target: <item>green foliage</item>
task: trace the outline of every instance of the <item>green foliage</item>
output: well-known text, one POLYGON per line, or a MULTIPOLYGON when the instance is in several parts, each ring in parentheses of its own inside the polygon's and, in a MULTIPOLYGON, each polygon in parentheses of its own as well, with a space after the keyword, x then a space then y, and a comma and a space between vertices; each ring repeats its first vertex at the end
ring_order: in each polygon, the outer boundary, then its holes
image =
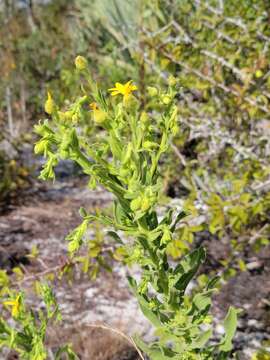
MULTIPOLYGON (((209 236, 218 237, 229 244, 231 239, 235 239, 231 244, 231 260, 229 265, 236 269, 239 265, 237 259, 245 248, 256 252, 269 243, 269 227, 266 223, 269 209, 269 149, 268 145, 269 119, 269 68, 267 60, 269 56, 269 7, 265 1, 252 2, 242 0, 237 3, 229 1, 222 7, 218 1, 174 1, 136 2, 132 5, 136 14, 139 8, 139 16, 134 16, 132 29, 136 35, 130 35, 134 41, 126 42, 122 32, 128 33, 125 22, 130 23, 123 15, 121 0, 117 0, 107 11, 107 24, 103 21, 105 29, 112 34, 123 51, 118 50, 117 59, 124 61, 126 51, 132 57, 133 73, 137 78, 145 107, 151 106, 151 101, 144 90, 151 82, 164 86, 173 79, 179 85, 177 98, 178 112, 181 123, 174 141, 179 159, 179 171, 175 170, 175 156, 168 157, 163 167, 164 177, 170 179, 176 189, 184 193, 189 210, 194 207, 198 210, 190 214, 189 223, 195 223, 209 232, 209 236), (121 10, 116 22, 114 14, 117 7, 121 10)), ((186 251, 199 229, 193 235, 181 236, 182 241, 176 241, 170 252, 175 256, 186 251)))
MULTIPOLYGON (((7 295, 3 297, 2 308, 0 320, 0 347, 6 347, 15 350, 19 355, 21 359, 30 360, 46 360, 48 355, 45 344, 46 333, 51 322, 61 321, 61 317, 57 303, 51 288, 45 283, 37 283, 36 286, 40 297, 44 304, 44 308, 37 311, 33 310, 27 306, 23 292, 18 293, 7 288, 5 292, 7 295), (13 319, 13 323, 11 323, 5 319, 6 311, 11 311, 13 319)), ((61 354, 66 354, 68 360, 74 360, 78 358, 67 344, 56 351, 55 360, 61 360, 61 354)))
MULTIPOLYGON (((90 215, 82 211, 82 224, 67 237, 69 252, 72 259, 81 263, 84 270, 95 277, 100 267, 107 266, 107 255, 130 265, 139 262, 143 270, 142 283, 136 284, 131 280, 135 293, 146 301, 144 308, 163 320, 161 329, 156 329, 161 341, 145 351, 166 352, 162 356, 168 356, 166 335, 171 333, 171 318, 166 322, 168 300, 159 280, 163 266, 172 277, 177 276, 167 257, 177 259, 188 253, 193 241, 199 237, 202 230, 209 232, 209 238, 220 239, 231 248, 231 256, 219 263, 225 268, 224 277, 235 276, 236 270, 247 271, 247 265, 241 254, 249 250, 258 251, 269 242, 268 212, 270 207, 269 186, 269 63, 269 7, 265 1, 215 1, 167 0, 147 1, 103 0, 93 1, 77 0, 66 5, 56 1, 35 13, 40 26, 30 35, 25 36, 12 20, 2 29, 1 46, 6 59, 0 92, 2 96, 8 82, 16 83, 22 77, 31 88, 28 99, 29 104, 40 104, 40 91, 44 92, 44 77, 53 96, 45 110, 54 120, 35 127, 41 138, 36 145, 35 152, 45 155, 48 160, 41 174, 42 179, 54 179, 54 168, 60 159, 74 159, 90 177, 89 184, 93 189, 99 183, 114 194, 117 200, 113 216, 101 214, 90 215), (109 101, 101 91, 96 89, 92 78, 99 79, 102 90, 113 81, 125 81, 127 72, 139 86, 138 100, 132 97, 128 103, 109 101), (157 203, 163 203, 160 192, 165 181, 183 194, 182 214, 176 227, 173 223, 174 215, 169 212, 162 220, 157 220, 157 203), (103 234, 93 242, 88 239, 87 229, 95 220, 111 228, 108 234, 115 242, 115 252, 104 255, 103 250, 106 239, 103 234), (77 52, 87 55, 92 77, 82 68, 75 72, 70 70, 70 58, 77 52), (172 132, 176 135, 173 140, 179 160, 179 167, 176 171, 175 155, 171 151, 172 132), (165 299, 152 303, 158 290, 165 299), (129 237, 135 237, 135 242, 122 239, 122 232, 129 237), (80 94, 79 78, 81 74, 87 77, 81 81, 83 94, 80 94), (166 127, 169 117, 175 117, 173 126, 166 127), (160 157, 162 161, 162 169, 158 175, 157 164, 160 157), (38 54, 37 60, 28 55, 34 52, 38 54), (155 255, 163 261, 154 264, 155 255), (80 253, 84 244, 87 256, 80 253), (169 82, 171 91, 164 90, 169 82), (60 24, 58 30, 53 26, 56 22, 60 24)), ((194 325, 187 303, 192 305, 189 293, 184 295, 179 313, 194 329, 193 340, 197 331, 207 318, 200 317, 201 324, 194 325)), ((228 330, 228 336, 220 342, 220 350, 230 348, 233 330, 228 330)), ((210 334, 209 329, 196 341, 202 345, 210 334)), ((234 330, 235 314, 230 311, 228 317, 234 330)), ((200 292, 208 282, 201 278, 200 292)), ((184 338, 189 347, 191 341, 184 338)), ((144 344, 138 339, 143 349, 144 344)))
MULTIPOLYGON (((216 278, 209 282, 206 287, 191 294, 186 289, 196 274, 200 265, 205 260, 205 252, 203 248, 199 248, 190 253, 176 265, 171 262, 167 255, 167 248, 172 242, 179 224, 187 215, 183 212, 174 215, 173 209, 168 209, 160 220, 157 211, 162 185, 159 167, 160 158, 168 151, 170 142, 177 125, 177 109, 174 99, 177 89, 174 84, 164 92, 160 90, 152 99, 147 112, 140 110, 140 103, 131 93, 137 89, 130 81, 125 84, 116 83, 115 88, 110 89, 112 96, 118 97, 111 101, 93 84, 85 67, 79 66, 80 70, 91 88, 83 87, 83 95, 69 107, 69 112, 78 114, 76 119, 64 117, 54 101, 50 109, 51 119, 37 125, 35 129, 41 137, 35 148, 36 152, 43 154, 47 159, 40 176, 44 179, 54 179, 54 168, 61 159, 71 159, 80 165, 84 173, 90 177, 90 186, 100 184, 115 196, 113 215, 109 216, 101 213, 89 214, 84 210, 80 210, 84 221, 67 237, 70 255, 74 257, 84 242, 85 234, 90 223, 97 221, 113 229, 109 234, 116 242, 116 256, 121 255, 124 263, 140 265, 142 273, 139 282, 130 277, 129 282, 144 314, 155 328, 159 340, 148 346, 142 340, 136 338, 137 345, 153 359, 226 359, 232 349, 232 338, 235 332, 237 311, 231 307, 224 323, 226 334, 219 344, 213 345, 209 343, 212 333, 210 316, 211 296, 215 289, 216 278), (92 126, 96 129, 90 139, 84 131, 84 119, 90 111, 88 104, 92 105, 92 126)), ((93 245, 92 257, 99 256, 100 249, 93 245)), ((78 68, 78 58, 75 64, 78 68)))

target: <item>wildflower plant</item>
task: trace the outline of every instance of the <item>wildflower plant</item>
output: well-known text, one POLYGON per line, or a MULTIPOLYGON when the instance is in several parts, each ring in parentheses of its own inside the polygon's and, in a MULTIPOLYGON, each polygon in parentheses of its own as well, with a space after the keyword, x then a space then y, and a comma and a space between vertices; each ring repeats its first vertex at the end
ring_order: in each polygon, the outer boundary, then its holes
MULTIPOLYGON (((210 340, 213 332, 212 318, 209 312, 211 305, 211 296, 216 289, 218 278, 214 278, 202 289, 198 287, 191 292, 188 287, 206 256, 204 248, 200 247, 189 253, 177 263, 171 261, 167 254, 167 249, 174 240, 178 226, 188 214, 182 211, 176 215, 171 207, 161 216, 157 213, 162 187, 162 181, 159 164, 169 148, 172 138, 178 131, 177 107, 174 100, 177 92, 177 81, 170 81, 168 89, 164 92, 153 87, 148 89, 149 101, 147 108, 143 110, 135 94, 137 87, 130 80, 125 84, 116 83, 114 88, 109 90, 112 96, 105 96, 93 82, 90 76, 85 59, 78 57, 75 62, 76 68, 83 75, 82 96, 64 111, 60 111, 50 92, 44 109, 51 118, 37 125, 35 129, 40 138, 35 147, 35 152, 44 155, 46 161, 40 175, 43 180, 55 178, 54 170, 60 159, 70 159, 77 163, 89 178, 89 186, 93 189, 98 183, 115 196, 113 212, 109 215, 101 212, 90 214, 85 209, 81 209, 82 223, 67 236, 69 254, 72 260, 79 256, 78 252, 87 239, 87 229, 94 222, 98 222, 105 226, 116 247, 114 257, 130 267, 134 264, 139 265, 141 272, 140 281, 129 275, 128 281, 144 315, 154 326, 157 339, 148 345, 136 335, 135 342, 151 360, 183 359, 228 359, 232 349, 232 341, 237 325, 237 310, 230 307, 224 322, 225 334, 217 343, 210 340), (84 126, 87 118, 94 130, 89 138, 84 126)), ((5 306, 11 306, 15 316, 16 301, 22 298, 17 298, 7 301, 5 306)), ((99 256, 100 250, 92 253, 92 257, 99 256)))
MULTIPOLYGON (((45 307, 35 311, 27 305, 24 293, 21 290, 18 294, 16 291, 9 289, 8 283, 2 288, 2 292, 7 299, 2 302, 2 308, 0 319, 0 347, 6 347, 16 351, 22 360, 44 360, 48 358, 48 353, 45 341, 49 325, 62 319, 57 302, 51 287, 46 283, 42 283, 36 282, 36 289, 45 307), (13 322, 6 320, 7 316, 6 312, 10 312, 13 322)), ((72 360, 76 360, 77 357, 68 344, 56 350, 55 360, 61 360, 64 353, 67 359, 72 360)))
MULTIPOLYGON (((88 214, 85 209, 81 209, 82 223, 67 237, 70 256, 74 257, 82 245, 88 226, 94 221, 98 221, 110 228, 109 234, 118 246, 114 255, 129 265, 136 264, 141 267, 141 278, 138 282, 130 276, 128 280, 144 314, 156 329, 158 340, 149 345, 144 343, 140 338, 136 337, 137 345, 152 359, 227 359, 232 347, 232 339, 236 330, 237 310, 230 308, 225 320, 225 334, 218 344, 209 342, 212 335, 211 318, 209 311, 211 304, 211 297, 216 288, 217 278, 209 282, 205 289, 189 294, 187 288, 205 257, 205 250, 201 247, 191 252, 177 264, 172 263, 167 257, 167 248, 173 240, 178 223, 187 216, 183 211, 176 215, 171 208, 160 218, 157 211, 162 185, 159 169, 159 161, 169 148, 171 139, 178 129, 177 118, 177 107, 174 100, 176 93, 176 82, 171 82, 165 93, 149 88, 149 94, 152 98, 147 111, 141 110, 139 102, 133 94, 138 89, 130 80, 125 84, 116 83, 114 88, 109 89, 112 96, 118 96, 110 100, 95 86, 91 85, 92 93, 88 93, 87 88, 83 88, 83 96, 70 107, 69 112, 91 112, 92 124, 96 129, 94 139, 87 139, 80 127, 80 116, 75 120, 66 120, 49 97, 51 119, 36 126, 36 131, 41 137, 34 150, 48 158, 41 173, 41 178, 46 179, 54 178, 54 168, 60 159, 71 159, 81 166, 83 172, 90 177, 89 185, 93 188, 98 183, 115 196, 114 210, 111 216, 100 213, 88 214)), ((87 82, 91 84, 85 63, 81 58, 74 63, 86 78, 87 82)))

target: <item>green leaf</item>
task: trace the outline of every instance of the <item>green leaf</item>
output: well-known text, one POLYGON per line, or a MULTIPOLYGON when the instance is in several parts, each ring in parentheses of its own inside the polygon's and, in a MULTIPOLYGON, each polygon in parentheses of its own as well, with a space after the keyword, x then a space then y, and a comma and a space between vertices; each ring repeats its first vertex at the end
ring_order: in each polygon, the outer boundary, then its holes
POLYGON ((219 347, 220 350, 224 352, 228 352, 232 350, 232 340, 236 331, 237 327, 237 315, 239 312, 239 310, 232 307, 230 307, 228 312, 224 321, 225 335, 219 347))
POLYGON ((201 264, 205 259, 205 250, 201 247, 189 254, 185 257, 175 269, 174 272, 176 281, 175 282, 175 288, 180 291, 184 292, 189 283, 196 273, 198 269, 201 264))
POLYGON ((133 338, 136 344, 144 353, 148 355, 151 360, 170 360, 174 359, 176 360, 179 358, 173 351, 168 348, 166 349, 154 344, 155 345, 149 346, 142 341, 138 336, 134 336, 133 338))
POLYGON ((193 304, 195 305, 198 310, 202 311, 206 309, 206 308, 211 306, 211 296, 213 292, 213 290, 209 290, 203 293, 196 294, 193 300, 193 304))
POLYGON ((201 334, 194 340, 193 340, 191 345, 191 349, 202 349, 211 337, 212 335, 212 330, 210 329, 201 334))
POLYGON ((114 239, 116 243, 123 244, 123 242, 120 237, 116 232, 112 231, 108 231, 107 234, 109 236, 114 239))
POLYGON ((139 303, 141 309, 143 313, 153 325, 157 327, 161 327, 162 325, 159 319, 155 313, 150 309, 150 306, 148 302, 143 296, 138 293, 137 289, 137 285, 134 279, 130 277, 128 277, 128 280, 131 287, 136 296, 139 303))
POLYGON ((186 212, 182 211, 177 215, 177 216, 171 228, 171 231, 174 232, 179 221, 180 221, 185 217, 187 216, 186 212))

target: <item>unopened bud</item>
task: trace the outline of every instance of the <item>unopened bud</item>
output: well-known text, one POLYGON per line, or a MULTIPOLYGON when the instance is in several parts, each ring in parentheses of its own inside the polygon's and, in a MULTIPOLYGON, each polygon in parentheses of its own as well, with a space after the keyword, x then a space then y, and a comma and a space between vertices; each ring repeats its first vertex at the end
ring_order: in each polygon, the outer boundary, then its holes
POLYGON ((143 143, 143 148, 147 150, 151 150, 156 147, 159 146, 155 143, 147 140, 144 142, 143 143))
POLYGON ((131 201, 130 206, 130 207, 132 211, 136 211, 140 209, 141 208, 142 200, 140 196, 136 198, 131 201))
POLYGON ((172 128, 172 133, 175 137, 178 133, 179 131, 179 129, 178 125, 174 125, 172 128))
POLYGON ((47 99, 45 103, 45 106, 44 107, 47 114, 51 115, 53 113, 55 106, 54 102, 50 93, 49 91, 47 94, 47 99))
POLYGON ((147 90, 150 97, 154 97, 158 95, 158 89, 154 87, 149 87, 151 86, 147 87, 147 90))
POLYGON ((77 69, 81 71, 86 69, 88 65, 87 59, 82 56, 77 56, 75 60, 75 65, 77 69))
POLYGON ((106 120, 107 116, 107 113, 105 111, 101 110, 94 110, 93 115, 94 120, 97 124, 101 124, 102 123, 106 120))
POLYGON ((172 99, 171 98, 169 95, 166 94, 162 96, 161 99, 163 104, 165 105, 169 105, 170 104, 172 99))
POLYGON ((141 113, 140 120, 142 123, 148 123, 146 122, 150 119, 149 118, 148 114, 144 111, 141 113))
POLYGON ((142 211, 146 211, 150 208, 151 204, 149 198, 145 196, 142 198, 141 205, 141 209, 142 211))
POLYGON ((256 78, 261 78, 263 76, 263 72, 261 70, 257 70, 255 73, 256 78))
POLYGON ((173 87, 174 86, 176 85, 177 81, 177 80, 174 76, 170 75, 168 81, 169 85, 173 87))

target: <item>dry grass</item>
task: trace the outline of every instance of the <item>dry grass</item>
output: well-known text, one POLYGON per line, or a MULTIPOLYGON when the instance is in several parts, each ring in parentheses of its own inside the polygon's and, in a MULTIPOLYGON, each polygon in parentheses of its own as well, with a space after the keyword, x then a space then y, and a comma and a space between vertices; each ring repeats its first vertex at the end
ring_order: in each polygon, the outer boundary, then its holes
POLYGON ((72 344, 74 350, 82 360, 140 360, 139 354, 133 346, 126 340, 123 337, 105 329, 99 328, 92 328, 85 326, 75 326, 75 325, 65 329, 57 329, 50 333, 48 339, 48 345, 52 350, 61 344, 68 342, 72 344))

